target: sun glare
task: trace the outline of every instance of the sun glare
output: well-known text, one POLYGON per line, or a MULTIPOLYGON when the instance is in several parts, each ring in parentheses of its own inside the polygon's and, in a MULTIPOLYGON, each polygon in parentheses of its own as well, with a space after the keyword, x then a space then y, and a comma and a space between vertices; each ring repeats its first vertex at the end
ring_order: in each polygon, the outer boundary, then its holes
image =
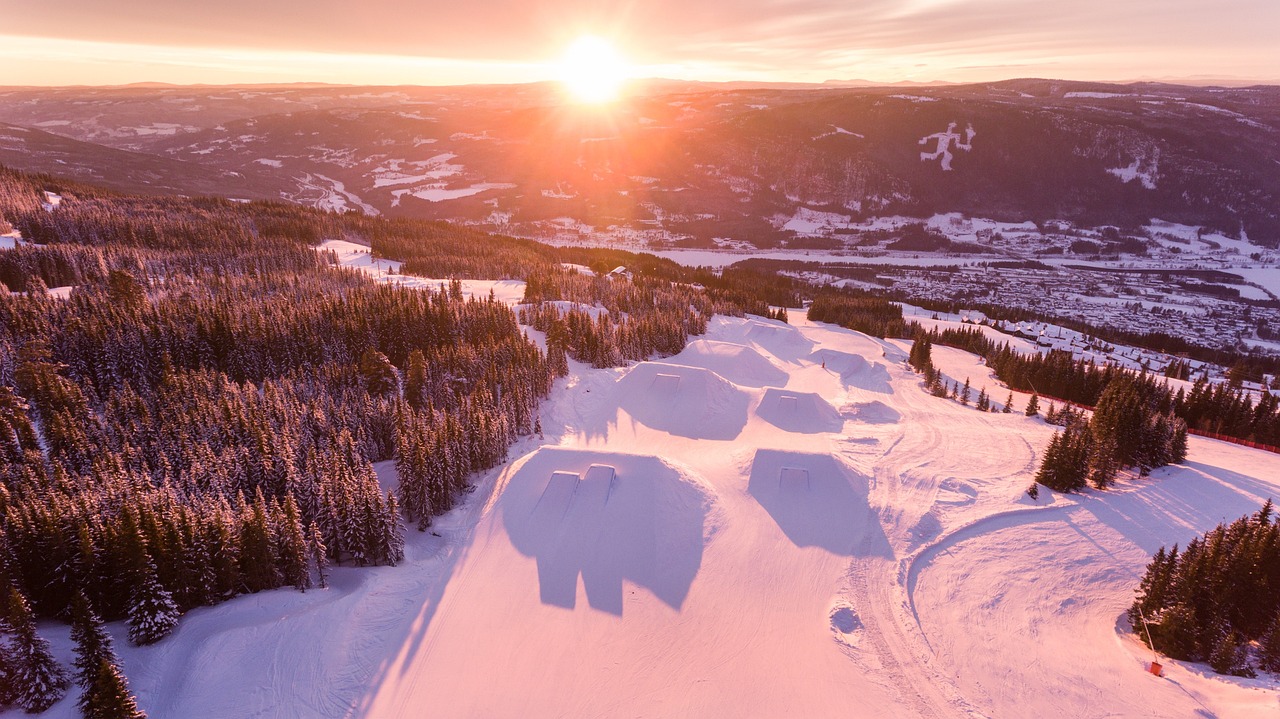
POLYGON ((601 103, 611 101, 617 97, 623 84, 628 79, 629 67, 608 41, 595 36, 583 36, 573 42, 566 51, 560 64, 560 79, 568 91, 577 101, 585 103, 601 103))

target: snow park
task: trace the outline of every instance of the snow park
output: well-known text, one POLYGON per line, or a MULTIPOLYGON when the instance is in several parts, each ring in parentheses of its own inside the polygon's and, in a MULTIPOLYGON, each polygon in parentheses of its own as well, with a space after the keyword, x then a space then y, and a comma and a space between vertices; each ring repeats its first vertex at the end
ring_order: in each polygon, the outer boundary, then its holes
MULTIPOLYGON (((116 642, 132 686, 154 716, 632 716, 1062 716, 1275 717, 1280 701, 1275 680, 1220 677, 1201 665, 1162 658, 1163 675, 1150 674, 1151 652, 1131 634, 1125 615, 1151 553, 1257 508, 1276 492, 1280 455, 1192 437, 1186 462, 1098 493, 1025 492, 1054 427, 1021 412, 989 413, 929 395, 904 361, 910 346, 819 323, 719 317, 682 354, 617 369, 597 369, 575 362, 541 409, 542 436, 522 439, 508 461, 476 479, 474 491, 424 532, 408 531, 401 566, 364 569, 333 567, 327 590, 262 592, 188 612, 170 639, 144 648, 116 642)), ((974 354, 936 346, 932 358, 942 373, 994 391, 998 382, 974 354)), ((49 630, 55 656, 72 652, 65 631, 49 630)), ((396 469, 390 461, 376 466, 380 483, 394 490, 396 469)), ((73 716, 64 701, 49 716, 73 716)), ((1030 395, 1013 393, 1020 410, 1030 395)))

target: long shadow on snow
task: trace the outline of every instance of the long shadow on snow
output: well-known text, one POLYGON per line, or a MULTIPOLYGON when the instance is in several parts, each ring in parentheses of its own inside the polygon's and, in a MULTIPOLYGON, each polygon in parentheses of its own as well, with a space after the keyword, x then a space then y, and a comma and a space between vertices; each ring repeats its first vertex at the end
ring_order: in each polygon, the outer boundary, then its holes
POLYGON ((790 541, 800 547, 817 546, 839 555, 892 558, 892 551, 878 519, 868 504, 868 479, 846 467, 830 455, 759 449, 753 461, 747 490, 770 515, 790 541))
POLYGON ((575 607, 579 574, 591 608, 621 616, 623 609, 623 580, 643 586, 670 607, 679 610, 700 567, 704 542, 703 532, 708 497, 656 457, 543 448, 514 473, 501 501, 503 524, 515 548, 537 561, 541 602, 570 609, 575 607))
POLYGON ((1149 553, 1175 542, 1185 546, 1187 541, 1222 522, 1229 522, 1259 510, 1267 498, 1280 498, 1280 488, 1231 470, 1198 462, 1187 462, 1185 468, 1175 467, 1158 470, 1150 481, 1136 491, 1081 495, 1079 504, 1098 519, 1149 553))
MULTIPOLYGON (((405 620, 405 640, 399 644, 387 644, 392 648, 392 653, 385 657, 369 679, 366 690, 344 715, 350 719, 364 719, 369 717, 379 690, 385 683, 396 658, 396 653, 403 647, 405 659, 401 665, 402 672, 413 665, 413 660, 420 650, 448 586, 456 571, 473 545, 477 524, 467 527, 464 537, 459 537, 441 568, 438 577, 430 583, 430 590, 422 599, 421 610, 413 621, 405 620)), ((466 501, 484 504, 490 495, 477 492, 466 501)), ((486 486, 489 493, 497 490, 499 482, 489 482, 486 486)))

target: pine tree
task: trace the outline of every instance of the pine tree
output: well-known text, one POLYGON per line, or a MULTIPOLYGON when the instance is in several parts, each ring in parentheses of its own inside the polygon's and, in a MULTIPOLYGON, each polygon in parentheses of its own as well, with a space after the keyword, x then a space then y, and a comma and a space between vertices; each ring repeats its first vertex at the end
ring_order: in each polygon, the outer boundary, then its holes
POLYGON ((359 368, 369 394, 376 396, 385 396, 396 388, 396 377, 394 368, 387 356, 371 347, 365 350, 360 359, 359 368))
POLYGON ((415 409, 422 409, 426 404, 428 388, 428 373, 425 355, 420 349, 415 349, 410 353, 408 367, 406 372, 404 392, 406 401, 415 409))
POLYGON ((93 682, 80 697, 79 706, 82 716, 86 719, 146 719, 146 714, 139 709, 135 698, 129 690, 126 679, 117 664, 103 657, 99 663, 94 675, 93 682))
POLYGON ((156 576, 155 565, 149 561, 133 594, 128 613, 129 635, 130 641, 137 645, 146 645, 156 642, 168 635, 178 624, 180 614, 169 591, 162 586, 156 576))
POLYGON ((1013 409, 1012 407, 1013 403, 1013 395, 1012 391, 1010 391, 1006 400, 1002 407, 1001 412, 1004 413, 1012 413, 1013 409))
POLYGON ((969 405, 971 391, 969 378, 966 378, 963 388, 959 394, 959 400, 962 405, 969 405))
POLYGON ((239 546, 240 572, 247 592, 251 593, 280 587, 281 579, 277 566, 274 538, 267 505, 262 492, 258 489, 251 507, 240 507, 242 523, 239 546))
POLYGON ((36 713, 46 710, 64 696, 68 683, 65 672, 52 657, 48 643, 37 633, 34 617, 24 595, 16 588, 11 588, 5 620, 8 630, 12 632, 13 670, 12 675, 16 702, 29 712, 36 713))
POLYGON ((17 658, 11 646, 6 642, 0 641, 0 708, 16 703, 18 697, 17 674, 17 658))
POLYGON ((307 540, 302 527, 299 511, 293 496, 288 494, 279 514, 277 523, 279 527, 279 550, 280 572, 284 583, 303 591, 312 586, 308 566, 307 540))
POLYGON ((909 353, 908 364, 920 372, 924 372, 932 367, 931 344, 928 335, 921 334, 917 336, 912 345, 909 353))
POLYGON ((93 683, 101 662, 105 660, 112 664, 118 665, 119 661, 114 651, 111 639, 105 630, 100 619, 92 609, 88 600, 82 592, 73 600, 71 622, 71 638, 76 646, 76 658, 74 662, 76 683, 87 690, 93 683))
POLYGON ((1030 417, 1035 416, 1039 413, 1039 401, 1038 394, 1033 393, 1028 401, 1024 415, 1030 417))
POLYGON ((1257 658, 1260 667, 1267 671, 1280 674, 1280 613, 1277 613, 1267 632, 1261 639, 1257 658))
POLYGON ((985 387, 980 390, 976 403, 976 409, 985 412, 990 410, 990 400, 986 392, 985 387))
POLYGON ((1188 448, 1188 431, 1186 422, 1180 418, 1174 421, 1174 430, 1169 453, 1169 464, 1180 464, 1186 461, 1188 448))
POLYGON ((1096 488, 1100 490, 1108 488, 1113 483, 1118 470, 1116 458, 1116 451, 1114 441, 1107 437, 1095 439, 1088 459, 1089 473, 1089 482, 1096 488))
POLYGON ((321 590, 328 587, 328 561, 327 550, 320 530, 316 523, 311 523, 309 531, 309 545, 310 555, 316 571, 316 584, 321 590))
POLYGON ((1254 676, 1254 672, 1248 665, 1248 656, 1244 641, 1235 631, 1228 631, 1222 633, 1209 657, 1208 662, 1215 671, 1221 674, 1227 674, 1237 676, 1254 676))

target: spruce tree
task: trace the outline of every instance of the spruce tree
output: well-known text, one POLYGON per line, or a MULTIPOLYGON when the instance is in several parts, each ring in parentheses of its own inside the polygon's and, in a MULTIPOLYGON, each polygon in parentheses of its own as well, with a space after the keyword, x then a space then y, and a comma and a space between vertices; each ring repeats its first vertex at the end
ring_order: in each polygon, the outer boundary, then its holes
POLYGON ((406 373, 404 391, 406 401, 415 409, 420 409, 426 404, 428 388, 428 374, 427 363, 424 353, 419 349, 415 349, 410 353, 408 367, 406 373))
POLYGON ((15 653, 8 642, 0 641, 0 707, 12 705, 17 701, 17 661, 15 653))
POLYGON ((1280 674, 1280 613, 1279 611, 1261 640, 1257 657, 1259 665, 1264 670, 1280 674))
POLYGON ((365 350, 360 359, 359 368, 369 394, 376 396, 385 396, 396 388, 396 378, 395 369, 386 355, 371 347, 365 350))
POLYGON ((1180 464, 1186 461, 1188 448, 1188 433, 1186 421, 1177 418, 1174 423, 1174 430, 1169 453, 1169 464, 1180 464))
POLYGON ((146 714, 139 709, 135 698, 129 690, 126 679, 117 664, 102 658, 94 674, 93 682, 81 696, 78 704, 84 719, 146 719, 146 714))
POLYGON ((970 382, 969 378, 966 378, 963 388, 960 392, 959 397, 960 404, 969 405, 971 389, 970 388, 970 382))
POLYGON ((241 507, 242 525, 239 546, 240 573, 247 592, 251 593, 279 587, 282 581, 277 566, 273 529, 267 504, 260 488, 255 494, 253 505, 241 507))
POLYGON ((1254 676, 1254 672, 1248 665, 1248 655, 1244 640, 1234 631, 1226 631, 1221 634, 1208 659, 1210 665, 1217 673, 1238 676, 1254 676))
POLYGON ((315 523, 311 523, 309 530, 309 545, 310 555, 316 571, 316 584, 321 590, 328 587, 328 560, 327 551, 320 529, 315 523))
POLYGON ((1031 417, 1039 414, 1039 401, 1038 394, 1033 393, 1029 399, 1025 411, 1025 416, 1031 417))
POLYGON ((178 624, 180 614, 169 592, 160 583, 156 575, 154 564, 149 561, 133 594, 128 613, 129 635, 130 641, 137 645, 145 645, 153 643, 167 636, 178 624))
POLYGON ((78 685, 85 689, 89 688, 93 683, 101 662, 105 660, 113 664, 120 663, 112 647, 112 641, 85 595, 81 591, 73 601, 71 620, 71 638, 76 645, 75 678, 78 685))
POLYGON ((1107 437, 1095 439, 1088 460, 1089 482, 1096 488, 1102 490, 1112 485, 1118 470, 1116 458, 1116 451, 1114 441, 1107 437))
POLYGON ((308 568, 308 555, 307 540, 303 530, 299 511, 294 497, 290 493, 286 497, 278 516, 279 534, 279 551, 280 573, 285 583, 303 592, 312 585, 308 568))
POLYGON ((48 643, 37 633, 34 617, 25 596, 16 588, 11 587, 5 619, 8 630, 12 632, 13 682, 16 702, 29 712, 34 713, 43 712, 64 696, 68 683, 65 671, 52 657, 48 643))
POLYGON ((1004 413, 1012 413, 1013 409, 1013 401, 1014 399, 1012 391, 1010 391, 1006 400, 1002 407, 1001 412, 1004 413))

